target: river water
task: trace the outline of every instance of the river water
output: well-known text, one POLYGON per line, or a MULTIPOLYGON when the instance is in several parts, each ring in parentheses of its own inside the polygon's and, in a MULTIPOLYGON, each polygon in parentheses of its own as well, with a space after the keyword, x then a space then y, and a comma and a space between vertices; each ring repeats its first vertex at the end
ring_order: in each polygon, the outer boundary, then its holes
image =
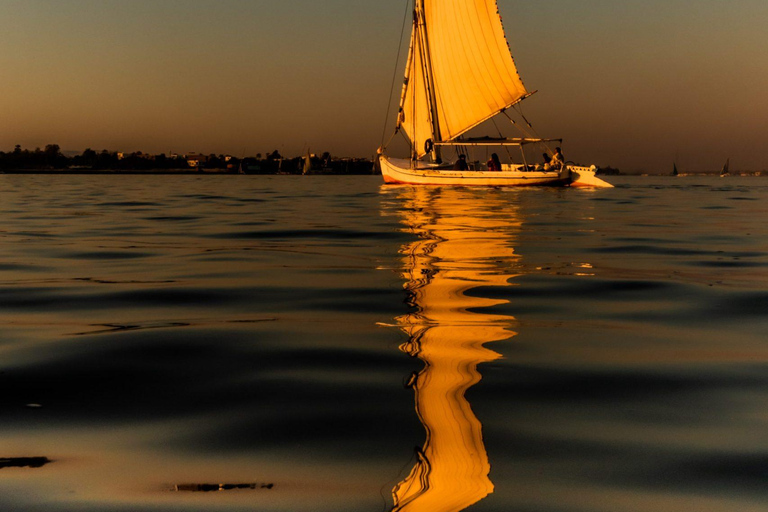
POLYGON ((758 178, 672 177, 615 177, 616 189, 449 189, 382 186, 377 177, 145 176, 4 176, 0 178, 0 506, 3 511, 474 511, 564 512, 761 511, 768 508, 768 180, 758 178))

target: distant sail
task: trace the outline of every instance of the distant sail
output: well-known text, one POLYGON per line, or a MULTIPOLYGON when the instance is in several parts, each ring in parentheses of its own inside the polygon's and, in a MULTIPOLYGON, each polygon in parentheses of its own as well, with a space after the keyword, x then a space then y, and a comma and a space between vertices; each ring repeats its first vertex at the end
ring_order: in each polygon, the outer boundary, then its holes
POLYGON ((728 158, 722 169, 721 174, 721 176, 727 176, 730 174, 729 171, 729 158, 728 158))
POLYGON ((496 0, 420 0, 423 10, 412 32, 411 50, 402 101, 401 127, 409 137, 420 156, 426 155, 425 142, 432 137, 432 111, 436 112, 440 141, 452 140, 529 95, 518 73, 505 36, 496 0), (431 109, 425 73, 431 74, 436 105, 431 109))
POLYGON ((678 170, 676 166, 676 163, 673 163, 673 167, 672 176, 677 176, 679 175, 678 170))
POLYGON ((306 175, 310 173, 312 169, 312 165, 311 154, 308 149, 308 151, 306 155, 305 154, 302 170, 302 175, 306 175))

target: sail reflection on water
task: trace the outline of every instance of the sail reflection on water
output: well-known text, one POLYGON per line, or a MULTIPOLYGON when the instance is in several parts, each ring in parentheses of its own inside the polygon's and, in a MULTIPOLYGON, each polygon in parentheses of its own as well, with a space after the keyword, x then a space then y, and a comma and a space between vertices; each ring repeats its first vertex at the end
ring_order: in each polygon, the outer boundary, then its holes
POLYGON ((483 440, 482 427, 465 396, 467 390, 482 379, 477 366, 502 357, 484 344, 508 339, 516 334, 509 329, 515 318, 481 311, 481 309, 507 302, 480 297, 476 287, 507 287, 520 260, 512 245, 521 225, 514 207, 507 202, 509 196, 501 191, 404 187, 387 191, 400 206, 392 209, 400 212, 403 229, 419 239, 402 247, 404 274, 412 312, 397 319, 399 327, 408 334, 409 340, 401 346, 401 350, 424 361, 424 368, 410 380, 415 396, 416 412, 426 431, 426 441, 418 453, 418 460, 408 476, 393 488, 394 511, 444 512, 464 510, 493 492, 494 487, 489 477, 490 465, 483 440))

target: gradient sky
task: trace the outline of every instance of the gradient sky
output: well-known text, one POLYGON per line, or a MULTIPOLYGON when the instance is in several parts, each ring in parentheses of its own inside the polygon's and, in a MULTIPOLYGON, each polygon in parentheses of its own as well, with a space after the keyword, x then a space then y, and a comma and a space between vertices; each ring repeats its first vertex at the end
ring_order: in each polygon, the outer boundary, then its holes
MULTIPOLYGON (((123 151, 253 154, 277 148, 290 157, 310 149, 340 156, 372 156, 380 142, 406 0, 0 0, 0 150, 10 151, 16 143, 29 148, 56 142, 65 150, 104 149, 123 151)), ((681 170, 717 170, 729 156, 735 169, 768 170, 768 3, 764 0, 546 0, 528 1, 498 0, 510 44, 526 87, 540 92, 523 103, 524 110, 542 136, 563 137, 567 159, 614 166, 626 171, 668 172, 675 157, 681 170)))

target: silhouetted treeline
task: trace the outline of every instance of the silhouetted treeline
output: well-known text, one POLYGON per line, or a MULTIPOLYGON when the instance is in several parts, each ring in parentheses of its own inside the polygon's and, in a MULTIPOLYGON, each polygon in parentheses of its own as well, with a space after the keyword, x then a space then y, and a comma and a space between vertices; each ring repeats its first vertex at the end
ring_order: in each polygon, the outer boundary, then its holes
POLYGON ((0 169, 7 170, 53 170, 76 169, 105 170, 139 170, 188 168, 187 159, 182 156, 168 157, 164 154, 156 155, 148 155, 140 152, 124 155, 120 153, 106 150, 95 151, 89 148, 79 155, 69 157, 62 154, 59 145, 51 144, 42 149, 38 148, 34 150, 22 149, 18 144, 12 152, 0 152, 0 169))
POLYGON ((5 169, 46 169, 65 168, 68 164, 68 159, 61 154, 59 146, 54 144, 46 146, 44 150, 38 148, 33 151, 23 149, 17 144, 14 150, 8 153, 0 152, 0 168, 5 169))
POLYGON ((596 175, 602 175, 606 176, 615 175, 620 175, 622 174, 620 170, 619 169, 608 166, 606 167, 601 167, 597 169, 596 175))
POLYGON ((113 151, 86 149, 81 155, 65 156, 57 144, 49 144, 43 149, 37 148, 33 150, 23 149, 18 145, 10 152, 0 152, 0 170, 7 172, 17 171, 30 172, 77 172, 126 171, 161 172, 165 171, 204 172, 255 174, 371 174, 373 170, 373 162, 367 159, 334 159, 326 151, 320 158, 312 154, 309 167, 305 156, 286 159, 276 150, 268 153, 240 159, 226 155, 208 154, 169 155, 163 154, 153 155, 140 152, 125 154, 113 151))

